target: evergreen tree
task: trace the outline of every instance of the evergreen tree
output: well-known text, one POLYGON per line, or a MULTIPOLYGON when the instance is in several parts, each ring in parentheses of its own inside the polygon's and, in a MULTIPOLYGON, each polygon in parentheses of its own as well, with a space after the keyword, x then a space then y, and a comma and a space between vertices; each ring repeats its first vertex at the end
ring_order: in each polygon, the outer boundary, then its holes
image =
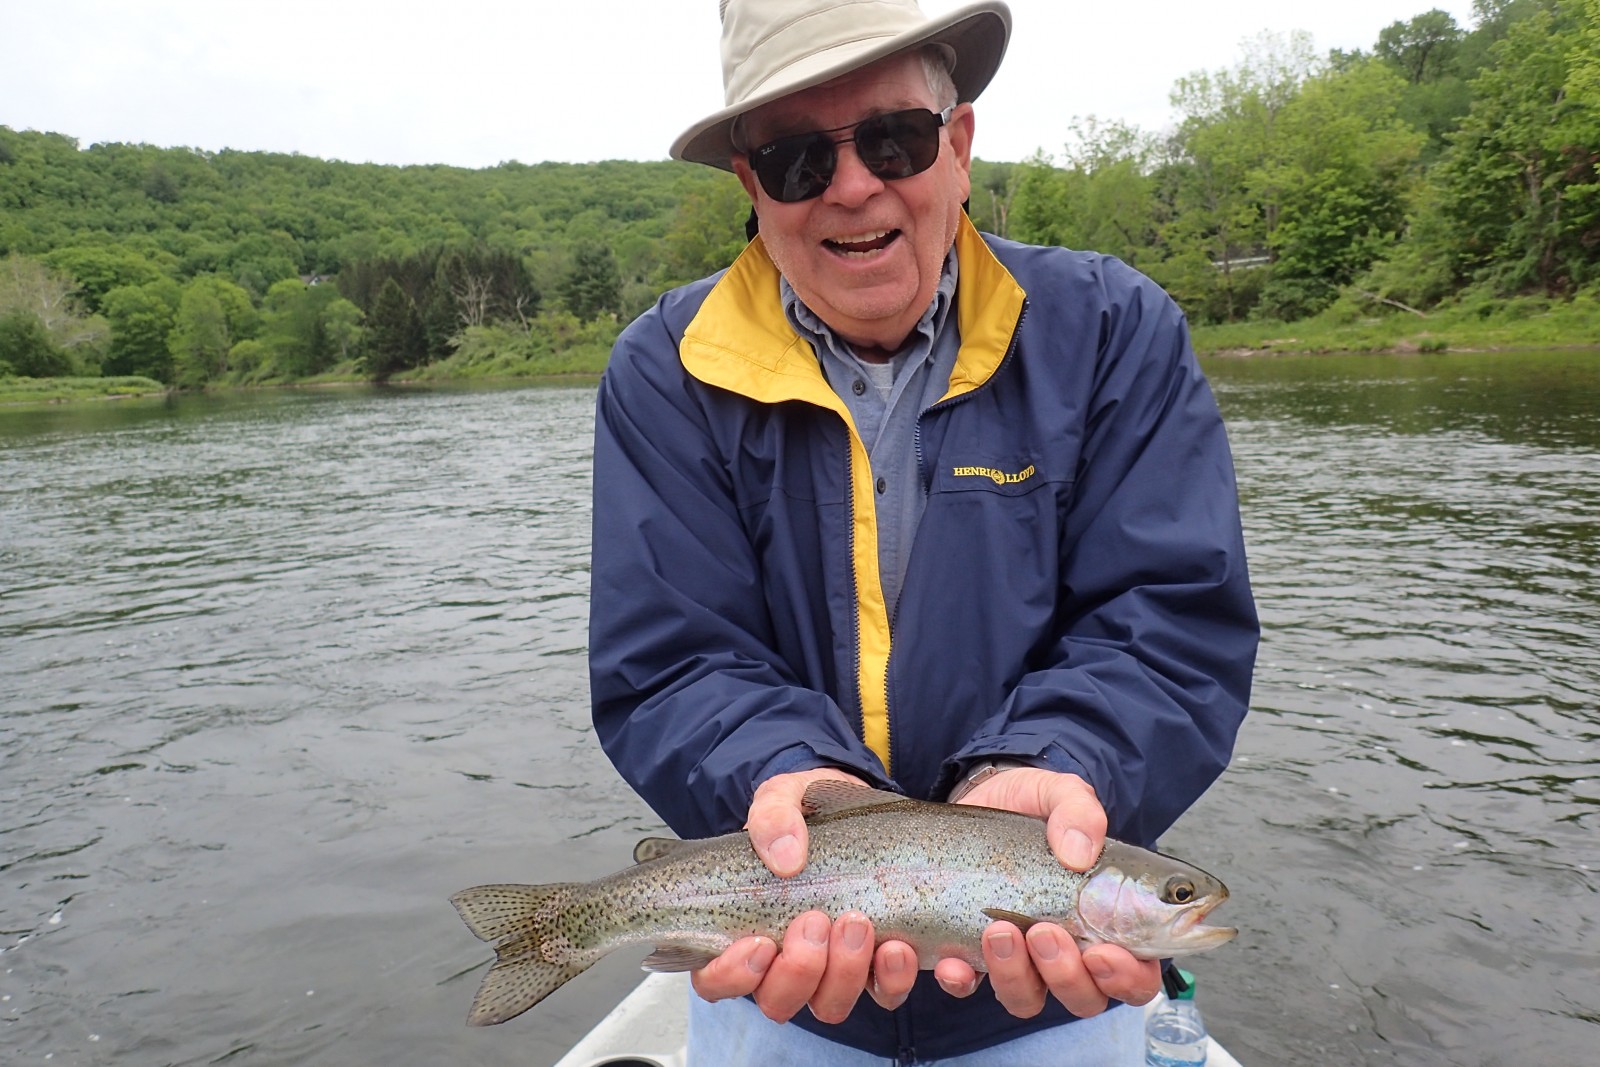
POLYGON ((614 254, 609 246, 595 242, 587 242, 578 246, 563 284, 562 295, 568 310, 584 322, 592 321, 605 314, 616 314, 620 307, 621 283, 614 254))
POLYGON ((370 314, 364 363, 366 372, 373 381, 385 382, 396 372, 419 365, 425 356, 422 324, 414 303, 392 276, 383 284, 370 314))
POLYGON ((465 326, 461 305, 464 297, 468 272, 460 252, 452 251, 440 256, 434 271, 429 292, 423 305, 422 322, 428 359, 434 361, 448 358, 455 349, 454 342, 465 326))

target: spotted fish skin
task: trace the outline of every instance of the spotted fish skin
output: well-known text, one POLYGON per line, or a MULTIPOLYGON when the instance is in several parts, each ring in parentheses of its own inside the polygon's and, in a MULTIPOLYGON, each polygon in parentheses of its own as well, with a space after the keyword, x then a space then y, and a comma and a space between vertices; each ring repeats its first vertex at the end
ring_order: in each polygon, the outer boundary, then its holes
POLYGON ((924 970, 943 957, 957 957, 982 970, 981 933, 993 918, 1061 923, 1083 942, 1114 941, 1139 954, 1173 955, 1226 940, 1234 932, 1199 926, 1197 919, 1227 895, 1220 882, 1180 861, 1111 841, 1096 866, 1084 874, 1064 869, 1049 850, 1040 820, 991 808, 921 802, 843 782, 817 782, 806 793, 810 841, 807 867, 793 878, 781 879, 767 871, 742 832, 699 841, 645 840, 636 851, 637 865, 588 883, 478 886, 451 898, 472 933, 495 945, 496 962, 482 982, 467 1022, 490 1026, 517 1016, 613 950, 628 945, 655 945, 643 966, 654 971, 697 970, 745 935, 763 935, 779 942, 793 918, 813 908, 834 916, 857 909, 870 918, 878 941, 901 940, 913 947, 924 970), (1078 909, 1081 894, 1117 909, 1139 877, 1151 885, 1191 884, 1193 900, 1162 919, 1169 928, 1179 912, 1190 915, 1184 937, 1157 942, 1134 921, 1086 924, 1078 909))

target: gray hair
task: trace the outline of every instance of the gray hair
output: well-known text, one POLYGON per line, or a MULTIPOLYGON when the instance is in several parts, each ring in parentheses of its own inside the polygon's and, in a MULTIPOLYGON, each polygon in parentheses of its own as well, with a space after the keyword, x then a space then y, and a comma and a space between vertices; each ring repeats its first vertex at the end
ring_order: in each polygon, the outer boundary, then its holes
MULTIPOLYGON (((952 73, 955 58, 953 50, 948 46, 940 44, 930 44, 918 49, 928 87, 935 101, 934 111, 941 111, 956 104, 958 96, 952 73)), ((751 146, 747 144, 744 125, 748 112, 736 116, 730 128, 730 141, 737 152, 747 152, 751 146)))

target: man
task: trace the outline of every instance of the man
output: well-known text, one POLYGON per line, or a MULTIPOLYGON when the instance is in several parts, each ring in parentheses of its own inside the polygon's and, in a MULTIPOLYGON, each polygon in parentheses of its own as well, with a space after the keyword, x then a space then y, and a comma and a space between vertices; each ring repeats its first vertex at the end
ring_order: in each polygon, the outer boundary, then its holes
MULTIPOLYGON (((733 170, 749 194, 761 233, 728 271, 668 294, 619 337, 597 403, 591 665, 596 730, 617 768, 679 835, 704 836, 746 826, 758 855, 780 877, 804 867, 807 837, 799 803, 807 783, 824 776, 1033 814, 1065 867, 1089 868, 1106 834, 1150 845, 1225 767, 1245 707, 1257 636, 1226 436, 1175 306, 1154 284, 1112 259, 981 237, 965 218, 976 98, 997 69, 1010 30, 1008 9, 993 1, 928 20, 911 0, 726 0, 722 19, 726 107, 682 135, 673 155, 733 170)), ((744 1063, 1113 1062, 1139 1055, 1139 1012, 1159 987, 1158 967, 1111 945, 1080 951, 1054 924, 989 926, 982 945, 992 993, 968 964, 949 958, 921 977, 909 945, 875 940, 864 914, 800 916, 781 940, 745 938, 694 977, 690 1062, 744 1063)))

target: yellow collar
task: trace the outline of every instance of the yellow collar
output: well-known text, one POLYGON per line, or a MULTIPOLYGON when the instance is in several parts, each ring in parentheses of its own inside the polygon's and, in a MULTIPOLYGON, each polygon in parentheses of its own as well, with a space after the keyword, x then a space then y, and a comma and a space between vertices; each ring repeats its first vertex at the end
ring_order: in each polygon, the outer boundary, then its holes
MULTIPOLYGON (((798 399, 836 410, 843 406, 825 380, 812 347, 795 333, 782 311, 777 270, 757 236, 708 295, 680 341, 680 357, 687 371, 700 381, 767 403, 798 399)), ((992 375, 1003 359, 1021 313, 1024 292, 963 214, 955 241, 961 272, 956 298, 961 345, 945 399, 978 387, 992 375)))

